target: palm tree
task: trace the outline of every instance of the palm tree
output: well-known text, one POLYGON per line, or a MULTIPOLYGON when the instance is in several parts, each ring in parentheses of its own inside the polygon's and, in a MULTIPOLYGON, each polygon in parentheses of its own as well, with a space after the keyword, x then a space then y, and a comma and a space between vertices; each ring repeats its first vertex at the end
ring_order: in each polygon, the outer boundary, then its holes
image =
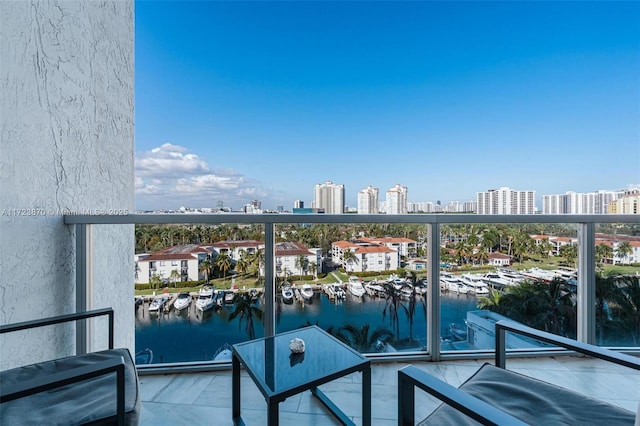
POLYGON ((177 286, 177 281, 180 277, 180 274, 177 269, 173 269, 170 274, 169 277, 173 282, 174 284, 174 288, 178 287, 177 286))
POLYGON ((313 274, 315 280, 316 278, 317 280, 317 274, 318 266, 316 262, 310 262, 309 265, 309 269, 312 274, 313 274))
POLYGON ((358 258, 355 253, 355 252, 350 249, 349 249, 343 253, 342 258, 343 264, 349 265, 349 267, 352 263, 356 263, 358 262, 358 258))
POLYGON ((601 244, 596 245, 595 249, 596 255, 596 262, 602 264, 606 263, 607 259, 612 259, 614 251, 612 247, 606 244, 601 243, 601 244))
POLYGON ((205 275, 205 282, 207 283, 209 282, 209 278, 213 270, 213 266, 212 262, 208 259, 204 259, 200 264, 199 267, 199 271, 204 273, 205 275))
POLYGON ((159 274, 154 273, 151 277, 149 282, 154 289, 158 289, 161 284, 162 286, 162 280, 159 274))
POLYGON ((577 250, 577 246, 573 244, 567 244, 562 246, 561 246, 559 250, 559 254, 563 257, 569 262, 575 266, 575 262, 577 261, 578 254, 577 250))
POLYGON ((254 318, 262 322, 263 314, 261 309, 256 306, 256 299, 248 293, 239 294, 234 303, 235 308, 228 318, 228 322, 230 322, 237 317, 239 317, 239 329, 242 325, 243 320, 246 320, 245 330, 250 340, 255 339, 254 318))
POLYGON ((351 324, 347 324, 338 328, 336 334, 340 340, 347 342, 354 349, 362 353, 369 352, 373 352, 379 342, 384 342, 388 339, 393 337, 393 332, 387 329, 378 327, 370 334, 369 332, 370 328, 370 324, 365 324, 360 327, 351 324))
POLYGON ((623 322, 623 326, 630 336, 634 346, 640 345, 640 277, 636 276, 624 276, 617 278, 617 283, 619 290, 615 296, 611 308, 616 318, 618 318, 623 322))
POLYGON ((399 333, 399 316, 398 311, 401 309, 406 311, 406 307, 401 303, 400 292, 392 283, 386 283, 382 285, 386 291, 386 301, 385 306, 382 313, 383 317, 383 321, 388 313, 389 317, 390 326, 394 327, 395 325, 396 340, 400 340, 399 333))
POLYGON ((616 254, 621 260, 621 263, 630 263, 629 259, 627 259, 633 252, 633 251, 629 242, 628 241, 624 241, 620 243, 619 243, 616 249, 615 250, 616 254), (625 262, 622 261, 623 259, 628 260, 625 262))
POLYGON ((250 264, 248 260, 247 252, 246 251, 242 251, 240 257, 236 262, 235 267, 242 275, 246 274, 249 268, 250 264))
POLYGON ((306 275, 307 270, 309 266, 309 261, 307 257, 307 256, 301 254, 296 257, 295 262, 295 266, 298 270, 302 272, 301 275, 306 275))
POLYGON ((487 295, 479 298, 477 305, 479 309, 488 310, 498 312, 500 304, 500 300, 503 294, 501 291, 495 289, 491 289, 487 295))
POLYGON ((215 267, 216 267, 223 272, 223 283, 226 279, 226 273, 231 267, 232 266, 231 259, 226 253, 221 253, 215 258, 214 263, 215 267))

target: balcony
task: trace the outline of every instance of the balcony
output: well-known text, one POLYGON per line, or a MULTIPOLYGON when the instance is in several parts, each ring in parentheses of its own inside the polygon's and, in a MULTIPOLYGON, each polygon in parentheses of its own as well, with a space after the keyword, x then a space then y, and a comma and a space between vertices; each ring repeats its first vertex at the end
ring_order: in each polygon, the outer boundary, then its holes
MULTIPOLYGON (((219 419, 221 424, 231 424, 231 371, 219 371, 205 374, 177 374, 141 376, 142 412, 140 425, 173 424, 199 424, 205 419, 219 419)), ((629 374, 630 369, 618 368, 591 359, 562 357, 525 358, 508 361, 509 368, 529 374, 547 382, 562 386, 598 399, 602 399, 633 412, 637 409, 640 385, 640 373, 629 374)), ((397 371, 407 363, 377 363, 372 369, 372 425, 397 425, 397 371)), ((287 399, 280 407, 280 424, 289 425, 336 425, 340 424, 309 391, 287 399)), ((355 374, 323 386, 322 390, 357 424, 361 424, 361 412, 359 375, 355 374)), ((423 370, 456 386, 460 385, 482 365, 483 360, 459 360, 434 363, 413 363, 423 370)), ((243 417, 248 425, 264 424, 266 416, 266 403, 248 375, 242 374, 242 391, 243 417)), ((423 419, 437 406, 437 402, 424 394, 416 392, 416 419, 423 419)))

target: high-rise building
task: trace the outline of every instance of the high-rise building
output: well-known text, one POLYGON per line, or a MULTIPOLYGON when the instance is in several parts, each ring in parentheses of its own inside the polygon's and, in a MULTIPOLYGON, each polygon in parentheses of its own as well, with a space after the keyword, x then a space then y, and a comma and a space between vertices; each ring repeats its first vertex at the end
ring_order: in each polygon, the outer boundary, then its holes
POLYGON ((304 208, 304 201, 300 200, 295 200, 294 203, 294 208, 295 208, 299 209, 304 208))
POLYGON ((485 192, 477 192, 477 214, 535 214, 536 210, 535 203, 535 191, 519 191, 513 190, 507 187, 502 187, 498 189, 492 189, 485 192))
POLYGON ((379 212, 378 207, 378 199, 379 189, 371 186, 369 186, 359 192, 358 195, 357 214, 376 214, 379 212))
POLYGON ((543 195, 543 214, 607 214, 609 203, 623 196, 624 190, 616 191, 600 190, 595 192, 581 193, 570 191, 563 194, 543 195))
POLYGON ((333 184, 330 180, 322 184, 315 184, 314 199, 311 207, 318 209, 324 209, 326 214, 340 214, 344 213, 345 205, 345 192, 344 185, 333 184))
POLYGON ((608 203, 608 212, 612 214, 640 214, 640 189, 631 189, 624 192, 623 196, 620 197, 608 203))
POLYGON ((408 190, 406 186, 402 186, 397 184, 386 192, 386 214, 407 214, 408 209, 407 208, 407 194, 408 190))

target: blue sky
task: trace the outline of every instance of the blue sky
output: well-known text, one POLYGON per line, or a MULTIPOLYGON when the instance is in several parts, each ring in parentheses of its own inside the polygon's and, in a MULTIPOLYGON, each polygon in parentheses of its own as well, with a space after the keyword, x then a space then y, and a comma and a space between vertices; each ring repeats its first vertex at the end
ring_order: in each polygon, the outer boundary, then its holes
POLYGON ((218 201, 237 209, 254 199, 262 200, 263 208, 292 207, 294 200, 312 201, 314 185, 328 180, 345 185, 347 206, 356 206, 357 192, 369 185, 380 188, 380 199, 395 184, 408 186, 409 201, 465 201, 475 199, 476 192, 503 186, 545 194, 623 188, 640 182, 640 2, 481 2, 292 2, 136 1, 136 83, 136 208, 214 207, 218 201))

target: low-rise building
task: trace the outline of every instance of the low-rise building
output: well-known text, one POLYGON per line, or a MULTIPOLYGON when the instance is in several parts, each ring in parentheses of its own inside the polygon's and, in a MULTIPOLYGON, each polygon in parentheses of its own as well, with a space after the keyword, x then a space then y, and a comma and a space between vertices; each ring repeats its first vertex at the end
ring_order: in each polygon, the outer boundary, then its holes
POLYGON ((374 271, 376 272, 396 270, 399 266, 399 253, 394 249, 378 243, 363 241, 362 239, 353 242, 345 241, 337 241, 332 244, 332 258, 333 262, 341 265, 348 272, 367 272, 374 271), (353 255, 346 255, 347 251, 353 253, 353 255))
POLYGON ((200 262, 212 256, 212 249, 207 246, 192 244, 184 245, 169 247, 152 254, 138 254, 135 258, 135 283, 140 284, 149 283, 152 276, 156 273, 165 283, 175 278, 177 282, 191 281, 196 281, 205 278, 200 271, 200 262), (178 272, 179 277, 173 278, 172 273, 174 270, 178 272))
POLYGON ((307 275, 311 273, 311 264, 316 264, 316 273, 321 266, 321 249, 317 248, 310 249, 300 243, 294 242, 281 242, 276 244, 275 249, 275 256, 276 274, 280 276, 285 275, 307 275))
POLYGON ((510 256, 500 253, 494 252, 488 254, 488 263, 496 267, 505 267, 510 265, 511 261, 511 260, 510 256))

